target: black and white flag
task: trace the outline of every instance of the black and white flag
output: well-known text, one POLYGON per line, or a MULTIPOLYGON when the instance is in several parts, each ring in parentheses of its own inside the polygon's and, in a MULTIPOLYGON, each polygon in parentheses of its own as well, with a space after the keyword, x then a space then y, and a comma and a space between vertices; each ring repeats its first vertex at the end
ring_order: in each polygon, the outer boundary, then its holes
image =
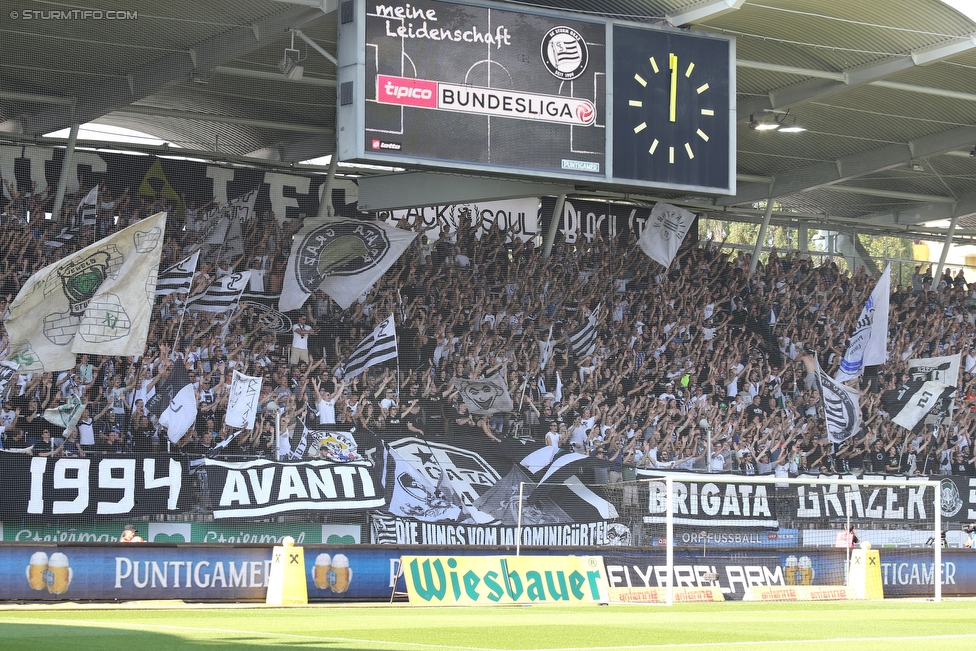
POLYGON ((18 363, 5 360, 0 362, 0 398, 4 397, 9 382, 17 372, 19 365, 18 363))
POLYGON ((165 296, 174 292, 189 294, 194 273, 195 273, 200 253, 198 251, 165 270, 158 276, 155 294, 157 296, 165 296))
POLYGON ((77 208, 77 214, 80 215, 80 224, 93 226, 96 222, 98 199, 98 187, 96 184, 90 191, 81 201, 77 208))
POLYGON ((370 367, 388 360, 397 358, 397 345, 395 325, 392 314, 377 326, 370 335, 363 339, 344 365, 344 379, 350 380, 356 377, 370 367))
MULTIPOLYGON (((932 380, 950 386, 958 386, 960 368, 961 364, 961 353, 956 355, 917 359, 911 359, 907 361, 910 378, 916 380, 932 380)), ((943 424, 947 425, 951 423, 952 414, 954 410, 954 399, 950 398, 945 413, 938 413, 932 412, 925 420, 926 424, 936 423, 941 417, 943 424)))
POLYGON ((892 417, 893 422, 909 430, 914 430, 922 424, 925 417, 931 414, 937 417, 941 417, 948 413, 952 397, 956 391, 955 387, 934 380, 912 379, 898 389, 887 391, 882 394, 882 401, 892 417))
POLYGON ((570 335, 570 346, 574 357, 578 360, 588 355, 592 354, 596 346, 598 316, 602 303, 587 315, 586 321, 580 330, 575 333, 570 335))
POLYGON ((167 428, 167 435, 171 442, 178 442, 194 423, 197 415, 197 397, 188 373, 182 360, 177 360, 173 365, 169 375, 157 387, 157 391, 147 403, 146 408, 153 414, 157 416, 160 425, 167 428))
POLYGON ((476 380, 458 379, 453 380, 454 384, 471 413, 476 414, 492 414, 502 412, 510 412, 515 408, 504 377, 499 372, 490 377, 476 380))
POLYGON ((221 258, 231 256, 229 260, 244 253, 242 224, 246 223, 252 219, 255 213, 255 205, 257 193, 255 189, 231 201, 226 205, 215 208, 209 211, 205 217, 203 229, 199 236, 197 248, 206 245, 220 246, 222 251, 221 258))
POLYGON ((860 392, 842 383, 835 380, 823 371, 819 364, 819 360, 816 360, 817 372, 823 400, 826 429, 831 443, 840 443, 846 441, 858 432, 861 424, 861 416, 859 402, 860 392))
POLYGON ((200 296, 191 300, 188 304, 188 308, 192 311, 221 312, 231 311, 236 308, 241 295, 247 287, 251 272, 246 271, 228 275, 219 279, 209 286, 207 290, 200 296))

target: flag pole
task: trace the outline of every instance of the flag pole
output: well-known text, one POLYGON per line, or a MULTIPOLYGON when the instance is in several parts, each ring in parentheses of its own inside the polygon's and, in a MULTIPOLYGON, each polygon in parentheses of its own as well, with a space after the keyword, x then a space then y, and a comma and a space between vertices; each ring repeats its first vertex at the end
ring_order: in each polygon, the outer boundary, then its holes
MULTIPOLYGON (((177 345, 186 313, 188 310, 189 298, 188 294, 187 300, 183 305, 177 332, 174 338, 173 347, 174 352, 176 352, 177 345)), ((191 282, 191 290, 192 288, 192 280, 191 282)))
POLYGON ((401 403, 401 378, 399 358, 399 352, 398 337, 396 325, 395 312, 391 315, 394 332, 394 341, 396 348, 396 362, 397 390, 396 395, 398 403, 401 403))

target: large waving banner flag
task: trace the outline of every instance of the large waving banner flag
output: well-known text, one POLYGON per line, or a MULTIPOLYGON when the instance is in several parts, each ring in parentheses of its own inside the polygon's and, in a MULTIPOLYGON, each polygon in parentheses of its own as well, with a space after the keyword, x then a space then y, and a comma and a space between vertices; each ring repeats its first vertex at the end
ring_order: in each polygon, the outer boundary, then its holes
POLYGON ((859 432, 861 423, 861 415, 859 402, 860 392, 831 378, 820 367, 818 359, 815 358, 818 379, 820 384, 824 407, 825 424, 829 440, 833 443, 842 443, 859 432))
POLYGON ((29 279, 10 306, 5 326, 10 338, 11 360, 19 365, 19 372, 46 372, 70 369, 75 365, 75 353, 127 356, 144 354, 155 295, 155 288, 166 223, 166 213, 157 213, 38 271, 29 279))
POLYGON ((668 268, 673 261, 681 244, 689 229, 694 222, 695 214, 687 210, 662 202, 657 202, 652 210, 638 242, 641 249, 647 256, 668 268))
POLYGON ((864 367, 884 364, 886 360, 890 288, 890 263, 885 269, 875 288, 868 299, 859 317, 853 334, 835 379, 842 382, 859 377, 863 374, 864 367))
POLYGON ((330 296, 344 310, 379 279, 410 245, 417 233, 396 228, 385 223, 350 219, 323 218, 308 220, 295 240, 287 266, 283 289, 278 308, 285 312, 300 308, 313 292, 320 289, 330 296))

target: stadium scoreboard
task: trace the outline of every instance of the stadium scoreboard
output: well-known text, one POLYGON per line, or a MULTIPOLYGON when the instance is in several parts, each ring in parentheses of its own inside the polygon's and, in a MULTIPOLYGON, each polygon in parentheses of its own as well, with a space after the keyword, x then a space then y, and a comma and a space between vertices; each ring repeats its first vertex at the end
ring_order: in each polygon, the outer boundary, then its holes
POLYGON ((735 194, 735 44, 734 37, 495 4, 413 0, 409 2, 346 0, 339 6, 338 150, 341 161, 423 168, 514 177, 532 177, 588 184, 726 194, 735 194))

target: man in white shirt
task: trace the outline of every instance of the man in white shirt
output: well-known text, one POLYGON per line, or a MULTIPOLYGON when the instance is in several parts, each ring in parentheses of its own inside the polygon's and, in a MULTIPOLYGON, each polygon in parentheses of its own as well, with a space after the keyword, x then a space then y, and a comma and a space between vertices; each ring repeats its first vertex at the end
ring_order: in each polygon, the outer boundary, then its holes
POLYGON ((307 324, 307 316, 303 314, 298 317, 298 322, 293 329, 293 338, 289 360, 289 366, 297 365, 301 360, 309 365, 310 361, 308 351, 308 345, 309 335, 313 332, 313 328, 307 324))
POLYGON ((320 425, 330 425, 336 423, 336 404, 342 394, 345 387, 345 380, 336 383, 336 390, 331 393, 321 392, 321 382, 317 378, 313 378, 313 385, 316 399, 317 413, 320 425))
POLYGON ((714 473, 725 472, 727 466, 731 459, 727 459, 723 453, 723 443, 716 441, 713 445, 712 455, 709 468, 710 472, 714 473))

